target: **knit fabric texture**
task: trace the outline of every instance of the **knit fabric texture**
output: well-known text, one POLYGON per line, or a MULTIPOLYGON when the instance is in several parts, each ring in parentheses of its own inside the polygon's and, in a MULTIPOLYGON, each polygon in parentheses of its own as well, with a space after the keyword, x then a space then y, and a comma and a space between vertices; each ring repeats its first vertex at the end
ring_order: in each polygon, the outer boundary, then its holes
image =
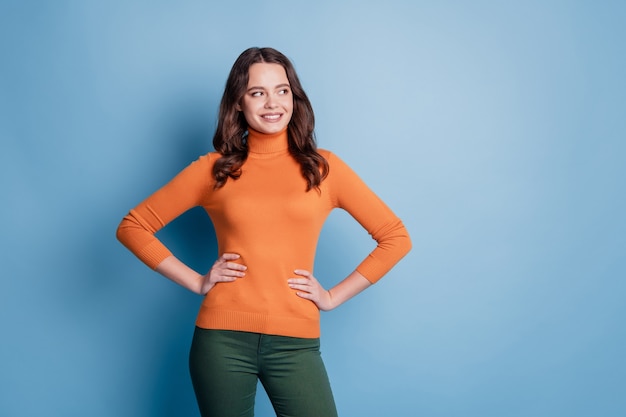
POLYGON ((129 212, 119 224, 117 238, 141 260, 153 269, 172 253, 154 234, 188 209, 201 205, 210 217, 215 229, 219 253, 238 253, 241 257, 236 261, 247 265, 246 276, 230 283, 219 283, 209 291, 202 303, 196 323, 200 328, 244 331, 295 337, 314 338, 320 336, 319 311, 313 302, 301 298, 286 284, 289 278, 296 277, 294 269, 313 270, 316 248, 322 227, 330 212, 335 208, 345 209, 362 225, 376 242, 376 246, 355 269, 374 284, 410 250, 411 244, 408 232, 401 221, 342 160, 329 151, 319 150, 329 163, 329 175, 317 189, 306 190, 306 184, 299 165, 288 151, 287 131, 269 135, 250 130, 248 137, 248 156, 238 180, 229 179, 222 188, 214 189, 213 165, 219 154, 211 152, 194 161, 169 182, 129 212))

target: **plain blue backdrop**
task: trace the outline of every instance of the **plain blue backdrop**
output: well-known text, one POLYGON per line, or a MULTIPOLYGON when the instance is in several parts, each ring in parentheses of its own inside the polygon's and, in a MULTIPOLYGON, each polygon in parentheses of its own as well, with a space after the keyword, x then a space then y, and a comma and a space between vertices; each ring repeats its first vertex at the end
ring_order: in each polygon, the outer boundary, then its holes
MULTIPOLYGON (((412 234, 415 249, 375 287, 335 311, 323 314, 322 348, 342 416, 483 416, 626 416, 626 266, 626 3, 618 1, 264 1, 0 1, 1 277, 0 284, 0 416, 166 417, 198 415, 187 371, 187 352, 200 299, 162 278, 139 262, 115 240, 115 228, 127 211, 210 148, 218 104, 230 65, 249 46, 273 46, 291 57, 316 110, 318 144, 341 155, 402 218, 412 234)), ((344 212, 332 213, 320 241, 315 274, 328 286, 342 278, 374 247, 368 235, 344 212)), ((201 210, 191 210, 159 234, 182 259, 205 271, 217 256, 211 225, 201 210)), ((257 416, 272 416, 266 397, 259 392, 257 416)))

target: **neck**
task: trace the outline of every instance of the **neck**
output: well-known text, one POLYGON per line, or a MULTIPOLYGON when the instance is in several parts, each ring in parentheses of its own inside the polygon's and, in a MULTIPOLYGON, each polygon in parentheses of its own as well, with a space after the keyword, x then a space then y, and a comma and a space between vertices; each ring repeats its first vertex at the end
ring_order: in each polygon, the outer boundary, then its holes
POLYGON ((287 128, 279 132, 270 134, 262 133, 248 127, 248 143, 249 153, 260 154, 269 154, 282 152, 288 149, 288 143, 287 128))

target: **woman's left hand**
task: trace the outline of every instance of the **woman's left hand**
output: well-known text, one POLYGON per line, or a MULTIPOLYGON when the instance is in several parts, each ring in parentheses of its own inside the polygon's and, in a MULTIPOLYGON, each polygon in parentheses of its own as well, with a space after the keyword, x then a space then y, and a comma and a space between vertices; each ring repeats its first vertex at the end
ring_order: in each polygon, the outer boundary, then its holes
POLYGON ((288 280, 289 287, 296 290, 296 293, 299 297, 310 300, 315 303, 320 310, 327 311, 332 309, 335 307, 332 301, 332 297, 329 291, 325 290, 312 274, 312 273, 306 270, 298 270, 300 269, 294 271, 295 274, 300 276, 302 278, 292 278, 288 280))

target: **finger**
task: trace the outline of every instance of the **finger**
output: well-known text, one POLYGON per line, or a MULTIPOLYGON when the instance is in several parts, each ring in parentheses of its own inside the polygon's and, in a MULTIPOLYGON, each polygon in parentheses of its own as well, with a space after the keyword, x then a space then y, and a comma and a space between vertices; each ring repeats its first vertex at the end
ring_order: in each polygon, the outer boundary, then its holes
POLYGON ((308 277, 311 276, 311 272, 310 272, 306 270, 300 269, 293 270, 295 271, 293 272, 297 275, 308 277))
POLYGON ((313 301, 314 296, 310 293, 304 292, 296 292, 296 295, 300 297, 301 298, 313 301))
POLYGON ((311 292, 311 288, 312 289, 309 285, 297 284, 289 284, 289 287, 293 289, 307 292, 311 292))
POLYGON ((292 279, 288 279, 288 283, 291 284, 298 284, 305 285, 310 284, 310 279, 306 278, 290 278, 292 279))
POLYGON ((220 258, 222 260, 226 261, 235 260, 240 258, 240 255, 235 253, 223 253, 220 258))
POLYGON ((237 280, 237 277, 231 276, 220 276, 219 278, 218 276, 216 282, 233 282, 237 280))
POLYGON ((244 271, 248 268, 244 265, 240 264, 231 262, 227 262, 225 265, 228 269, 240 271, 244 271))
POLYGON ((216 283, 223 282, 231 282, 236 281, 239 277, 220 274, 214 274, 210 276, 210 282, 216 283))
POLYGON ((245 272, 231 269, 223 269, 221 272, 222 277, 223 276, 234 277, 241 277, 245 276, 245 272))

